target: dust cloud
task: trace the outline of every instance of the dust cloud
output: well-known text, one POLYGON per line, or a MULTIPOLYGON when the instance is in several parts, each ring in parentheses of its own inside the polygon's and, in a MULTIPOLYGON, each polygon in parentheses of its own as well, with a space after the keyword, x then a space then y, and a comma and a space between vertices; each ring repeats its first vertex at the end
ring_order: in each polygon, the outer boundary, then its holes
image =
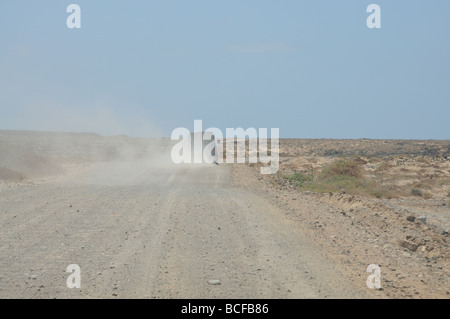
POLYGON ((172 142, 169 138, 136 138, 123 135, 115 136, 103 136, 92 133, 67 133, 24 131, 12 131, 0 130, 0 181, 23 181, 68 176, 77 177, 82 181, 94 183, 126 183, 132 179, 139 178, 143 171, 163 169, 170 169, 174 167, 170 157, 172 142))
POLYGON ((98 183, 123 183, 149 169, 169 169, 173 166, 170 156, 170 150, 173 143, 169 138, 164 138, 162 131, 154 118, 145 107, 128 104, 125 109, 120 103, 109 98, 105 98, 80 105, 72 103, 59 103, 39 97, 29 107, 25 106, 19 118, 13 116, 7 121, 0 121, 0 182, 8 182, 33 181, 66 176, 78 177, 87 181, 98 183), (19 127, 27 130, 15 130, 19 127))

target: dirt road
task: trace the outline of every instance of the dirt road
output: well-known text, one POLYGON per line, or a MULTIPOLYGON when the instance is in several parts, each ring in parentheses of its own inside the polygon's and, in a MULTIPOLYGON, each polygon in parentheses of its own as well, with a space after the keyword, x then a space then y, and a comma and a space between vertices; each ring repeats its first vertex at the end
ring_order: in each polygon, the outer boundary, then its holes
POLYGON ((255 192, 234 186, 230 166, 200 166, 154 167, 143 162, 123 165, 119 162, 96 166, 77 174, 58 179, 24 183, 0 183, 0 298, 205 298, 356 298, 369 296, 363 282, 359 288, 351 285, 320 252, 313 242, 301 233, 294 222, 286 219, 280 209, 255 192), (65 270, 69 264, 78 264, 81 269, 81 288, 67 289, 66 282, 69 275, 65 270), (212 285, 209 280, 220 280, 220 285, 212 285))

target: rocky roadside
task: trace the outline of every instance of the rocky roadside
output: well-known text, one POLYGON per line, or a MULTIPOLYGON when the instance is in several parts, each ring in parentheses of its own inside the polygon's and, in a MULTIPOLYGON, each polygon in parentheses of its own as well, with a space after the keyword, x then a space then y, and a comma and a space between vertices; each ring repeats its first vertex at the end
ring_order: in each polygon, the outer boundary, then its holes
POLYGON ((307 234, 311 239, 322 247, 322 251, 327 257, 335 262, 336 267, 352 281, 354 285, 366 287, 366 280, 370 274, 366 272, 368 265, 375 264, 381 266, 381 289, 374 290, 366 288, 378 298, 450 298, 450 238, 447 230, 443 229, 441 225, 432 224, 417 213, 398 205, 390 205, 378 199, 346 194, 323 194, 308 192, 301 192, 289 185, 282 185, 272 182, 270 175, 261 175, 256 167, 241 164, 234 166, 234 181, 239 187, 251 188, 281 208, 289 219, 295 221, 301 231, 307 234))

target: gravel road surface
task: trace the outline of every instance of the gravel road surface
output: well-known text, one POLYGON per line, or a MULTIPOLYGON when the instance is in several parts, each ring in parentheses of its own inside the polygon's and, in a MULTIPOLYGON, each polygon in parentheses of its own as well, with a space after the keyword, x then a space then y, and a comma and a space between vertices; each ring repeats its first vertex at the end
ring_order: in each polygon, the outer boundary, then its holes
POLYGON ((113 162, 99 165, 59 178, 28 182, 0 184, 0 298, 320 298, 350 298, 367 297, 364 287, 353 287, 320 252, 319 248, 299 230, 295 223, 284 218, 280 208, 273 206, 260 195, 233 185, 232 166, 216 165, 155 166, 141 161, 134 163, 113 162), (78 264, 81 270, 81 288, 67 288, 66 281, 70 274, 65 269, 71 264, 78 264))

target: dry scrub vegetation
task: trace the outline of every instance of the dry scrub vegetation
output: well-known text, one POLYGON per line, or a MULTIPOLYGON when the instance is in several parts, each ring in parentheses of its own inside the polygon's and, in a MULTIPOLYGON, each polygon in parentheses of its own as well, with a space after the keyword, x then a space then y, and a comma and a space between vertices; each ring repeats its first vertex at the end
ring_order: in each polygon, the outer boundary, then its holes
MULTIPOLYGON (((283 139, 280 142, 280 166, 277 174, 269 177, 274 183, 301 191, 310 191, 320 193, 343 193, 367 196, 383 199, 406 197, 429 199, 447 199, 450 188, 450 141, 379 140, 331 140, 319 139, 315 140, 283 139)), ((261 164, 250 164, 259 168, 261 164)))
POLYGON ((412 196, 422 197, 426 199, 438 196, 450 186, 449 171, 447 167, 442 169, 444 165, 435 164, 428 165, 427 162, 418 161, 408 168, 403 166, 405 162, 400 159, 391 159, 350 157, 334 159, 331 163, 327 159, 322 160, 324 166, 318 167, 312 165, 296 169, 296 165, 284 166, 274 178, 275 182, 284 185, 289 185, 299 189, 321 193, 338 192, 351 194, 372 196, 378 198, 394 198, 412 196))
POLYGON ((311 191, 321 193, 337 192, 358 195, 364 195, 379 198, 420 197, 425 199, 436 198, 445 198, 448 194, 450 186, 450 165, 448 160, 432 158, 411 158, 400 157, 386 158, 370 157, 366 158, 356 157, 331 159, 327 158, 305 158, 301 160, 286 160, 277 174, 273 177, 273 181, 284 186, 294 187, 302 191, 311 191))

